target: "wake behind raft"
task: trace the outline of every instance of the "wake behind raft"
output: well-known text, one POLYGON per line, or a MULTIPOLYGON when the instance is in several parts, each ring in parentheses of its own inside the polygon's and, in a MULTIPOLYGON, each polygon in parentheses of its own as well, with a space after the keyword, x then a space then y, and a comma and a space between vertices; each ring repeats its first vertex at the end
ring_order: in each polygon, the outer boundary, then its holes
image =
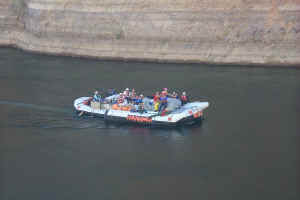
POLYGON ((94 101, 92 97, 81 97, 75 100, 74 103, 75 110, 79 113, 79 116, 83 115, 90 115, 98 117, 103 118, 108 121, 123 122, 128 122, 137 124, 155 126, 157 125, 162 126, 166 126, 189 125, 201 122, 203 119, 203 111, 209 106, 209 102, 199 102, 201 101, 190 102, 183 105, 181 101, 176 98, 168 97, 166 106, 163 111, 156 111, 155 105, 155 101, 151 98, 147 97, 142 98, 141 106, 143 105, 141 110, 139 106, 135 105, 131 102, 125 102, 120 103, 119 100, 121 98, 120 94, 115 94, 105 98, 100 101, 94 101))

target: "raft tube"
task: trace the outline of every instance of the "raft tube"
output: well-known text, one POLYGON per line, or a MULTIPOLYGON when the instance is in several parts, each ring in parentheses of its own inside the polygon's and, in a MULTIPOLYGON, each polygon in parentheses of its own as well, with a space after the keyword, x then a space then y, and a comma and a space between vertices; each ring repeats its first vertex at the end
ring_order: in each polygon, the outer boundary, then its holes
MULTIPOLYGON (((88 104, 92 97, 80 97, 74 101, 74 107, 77 112, 81 114, 90 115, 98 117, 103 118, 108 121, 123 122, 133 123, 137 124, 154 126, 158 125, 161 126, 174 126, 188 124, 194 124, 202 121, 203 117, 203 111, 209 106, 209 102, 194 102, 188 103, 164 115, 154 111, 147 111, 141 112, 133 111, 128 109, 128 104, 126 109, 120 107, 122 106, 117 106, 114 104, 103 104, 98 108, 94 108, 88 104)), ((114 98, 112 96, 105 99, 110 100, 114 98)))

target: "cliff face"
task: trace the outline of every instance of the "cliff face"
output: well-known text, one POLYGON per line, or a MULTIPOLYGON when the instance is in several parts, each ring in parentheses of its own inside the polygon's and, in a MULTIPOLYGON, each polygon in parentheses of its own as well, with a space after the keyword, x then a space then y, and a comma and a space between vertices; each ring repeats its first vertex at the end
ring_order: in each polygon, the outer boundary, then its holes
POLYGON ((0 0, 0 44, 8 44, 15 45, 26 50, 58 54, 65 54, 106 58, 131 59, 188 62, 228 63, 245 64, 259 64, 300 65, 300 0, 172 0, 54 0, 0 0))

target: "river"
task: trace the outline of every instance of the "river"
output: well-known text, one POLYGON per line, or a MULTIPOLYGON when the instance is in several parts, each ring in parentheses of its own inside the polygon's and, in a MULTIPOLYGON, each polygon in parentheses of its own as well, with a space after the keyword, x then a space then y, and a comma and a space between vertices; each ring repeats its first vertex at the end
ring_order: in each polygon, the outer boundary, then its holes
POLYGON ((39 55, 25 52, 11 48, 0 48, 0 200, 17 199, 43 200, 64 199, 80 200, 87 199, 115 200, 120 199, 140 200, 193 199, 251 200, 255 199, 298 200, 300 196, 299 186, 300 182, 300 68, 216 66, 193 64, 161 64, 151 63, 106 61, 76 58, 39 55), (80 118, 75 115, 72 105, 76 97, 91 95, 96 88, 101 92, 109 88, 120 90, 127 88, 135 88, 140 94, 149 95, 165 87, 179 92, 186 91, 193 100, 209 100, 210 106, 204 113, 205 119, 201 125, 189 127, 167 128, 152 128, 115 124, 106 124, 101 119, 89 118, 80 118))

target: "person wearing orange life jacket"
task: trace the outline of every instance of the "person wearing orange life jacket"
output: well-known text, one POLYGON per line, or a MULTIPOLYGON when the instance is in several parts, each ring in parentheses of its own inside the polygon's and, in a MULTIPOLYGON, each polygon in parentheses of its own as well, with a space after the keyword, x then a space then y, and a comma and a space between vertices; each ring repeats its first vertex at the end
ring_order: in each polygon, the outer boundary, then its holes
POLYGON ((183 92, 180 98, 182 105, 184 105, 189 102, 189 99, 187 95, 186 96, 186 92, 183 92))

